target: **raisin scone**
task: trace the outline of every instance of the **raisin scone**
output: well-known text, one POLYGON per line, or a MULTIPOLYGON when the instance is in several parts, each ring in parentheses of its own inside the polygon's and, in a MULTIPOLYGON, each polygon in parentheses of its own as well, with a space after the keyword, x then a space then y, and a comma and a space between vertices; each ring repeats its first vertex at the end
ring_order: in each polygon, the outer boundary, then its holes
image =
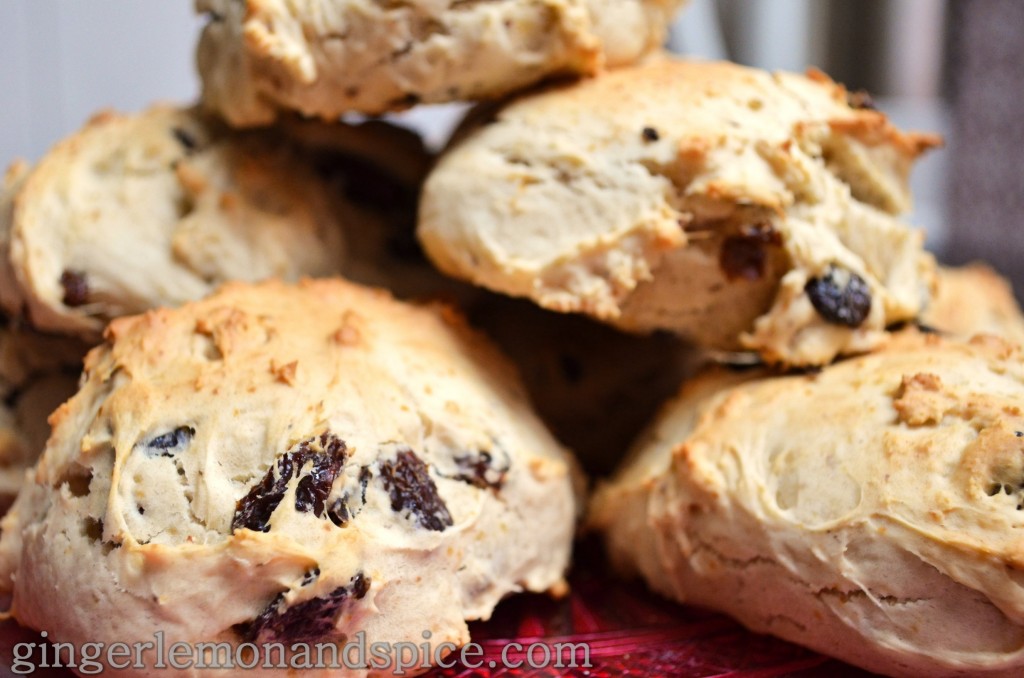
POLYGON ((895 218, 909 203, 907 176, 915 158, 938 139, 899 131, 862 96, 854 96, 822 75, 773 74, 726 63, 690 62, 664 58, 588 80, 526 95, 492 111, 477 111, 427 179, 421 204, 419 234, 428 254, 443 271, 504 293, 529 298, 552 310, 585 313, 632 331, 670 330, 713 349, 758 351, 768 361, 799 365, 823 365, 838 355, 870 350, 885 340, 885 326, 917 316, 933 282, 933 260, 922 250, 922 236, 895 218))
POLYGON ((985 264, 975 263, 959 268, 940 267, 938 271, 938 283, 937 292, 920 319, 924 324, 939 331, 959 336, 967 336, 980 333, 990 333, 1024 346, 1024 317, 1009 282, 985 264))
POLYGON ((197 0, 196 9, 208 19, 199 42, 197 58, 205 103, 237 127, 270 124, 283 109, 330 120, 349 112, 376 114, 404 109, 418 103, 435 103, 500 97, 549 77, 561 75, 591 75, 604 66, 617 66, 634 62, 662 45, 673 16, 685 0, 413 0, 397 3, 372 0, 306 0, 290 3, 249 0, 197 0))
POLYGON ((31 170, 20 169, 7 180, 10 188, 0 195, 0 251, 17 284, 0 295, 0 300, 11 314, 25 313, 36 328, 96 339, 109 319, 159 306, 172 306, 202 297, 227 280, 293 279, 344 272, 349 257, 372 257, 389 242, 390 222, 399 215, 406 220, 397 236, 402 242, 412 239, 416 192, 428 158, 414 135, 377 123, 357 126, 296 124, 275 130, 235 132, 197 110, 160 105, 136 115, 100 114, 78 133, 60 143, 31 170), (366 169, 381 166, 373 179, 389 174, 389 166, 402 168, 390 184, 370 181, 366 169), (386 187, 407 181, 412 199, 389 194, 386 187), (350 233, 361 246, 348 250, 344 245, 350 233), (362 231, 374 234, 368 246, 362 231))
POLYGON ((562 591, 576 520, 576 474, 570 458, 535 417, 504 358, 448 308, 395 302, 387 293, 335 279, 289 285, 274 281, 258 284, 231 283, 203 301, 112 321, 104 344, 87 355, 82 389, 53 415, 54 431, 35 473, 3 523, 0 580, 13 589, 12 614, 19 622, 67 642, 150 640, 158 630, 171 642, 318 642, 342 644, 364 631, 366 642, 466 643, 467 620, 488 618, 499 599, 518 591, 562 591))
POLYGON ((71 338, 41 335, 26 329, 7 325, 0 319, 0 510, 5 510, 14 499, 23 484, 26 471, 33 465, 45 446, 50 431, 47 419, 50 413, 76 392, 86 346, 71 338))
POLYGON ((967 343, 909 332, 895 337, 884 350, 835 364, 816 374, 779 377, 763 371, 713 371, 687 385, 664 409, 615 477, 596 492, 590 523, 605 532, 609 554, 620 571, 639 574, 657 591, 676 600, 727 612, 757 632, 770 633, 883 674, 910 676, 1019 676, 1024 669, 1024 559, 1019 535, 1024 526, 1024 360, 1017 346, 983 335, 967 343))

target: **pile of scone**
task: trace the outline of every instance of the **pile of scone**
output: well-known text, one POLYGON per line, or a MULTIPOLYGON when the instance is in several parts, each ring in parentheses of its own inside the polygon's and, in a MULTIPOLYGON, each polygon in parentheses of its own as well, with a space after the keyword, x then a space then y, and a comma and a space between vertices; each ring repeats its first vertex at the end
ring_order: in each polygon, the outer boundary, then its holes
POLYGON ((1024 322, 1007 284, 985 267, 938 269, 919 232, 899 218, 911 205, 907 179, 915 160, 940 140, 898 130, 869 100, 813 70, 804 76, 674 58, 658 51, 681 0, 306 0, 197 0, 206 21, 197 52, 204 93, 196 106, 157 105, 139 114, 100 113, 34 165, 13 164, 0 193, 0 491, 12 505, 1 526, 0 588, 11 593, 13 618, 62 642, 188 642, 343 644, 363 631, 368 642, 464 645, 468 620, 487 619, 500 599, 519 591, 562 593, 578 528, 603 532, 613 565, 673 599, 724 611, 749 626, 888 675, 1019 675, 1024 669, 1024 355, 1024 322), (368 116, 447 101, 480 101, 436 159, 412 132, 368 116), (619 465, 588 500, 583 472, 619 465))

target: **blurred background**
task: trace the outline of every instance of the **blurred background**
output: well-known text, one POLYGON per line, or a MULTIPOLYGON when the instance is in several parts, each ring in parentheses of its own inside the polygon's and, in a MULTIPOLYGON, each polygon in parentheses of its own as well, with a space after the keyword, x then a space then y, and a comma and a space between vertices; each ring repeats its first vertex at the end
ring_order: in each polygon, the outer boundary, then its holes
MULTIPOLYGON (((986 259, 1015 281, 1020 296, 1024 288, 1024 239, 1018 232, 1024 219, 1024 114, 1018 108, 1024 86, 1024 0, 693 0, 669 38, 672 50, 708 58, 724 58, 764 68, 801 71, 813 64, 854 89, 867 89, 900 126, 943 133, 948 147, 927 157, 914 172, 916 207, 909 221, 927 230, 929 246, 950 262, 986 259)), ((155 100, 190 101, 199 90, 191 53, 201 25, 189 0, 146 2, 129 0, 0 0, 0 164, 18 157, 36 158, 58 139, 79 127, 94 112, 102 107, 136 110, 155 100)), ((429 141, 440 144, 461 108, 435 106, 402 117, 425 132, 429 141)))

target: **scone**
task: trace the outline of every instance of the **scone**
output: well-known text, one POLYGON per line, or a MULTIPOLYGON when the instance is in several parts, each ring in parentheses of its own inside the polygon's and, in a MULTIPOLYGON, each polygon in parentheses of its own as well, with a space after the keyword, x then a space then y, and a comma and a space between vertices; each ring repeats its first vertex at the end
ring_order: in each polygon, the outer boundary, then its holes
POLYGON ((632 331, 670 330, 717 350, 755 350, 770 362, 819 366, 839 355, 872 349, 885 339, 885 326, 917 316, 933 281, 933 260, 922 251, 922 237, 894 217, 909 205, 907 175, 915 158, 938 139, 898 131, 884 116, 822 75, 771 74, 726 63, 689 62, 666 58, 522 97, 490 112, 478 111, 427 179, 421 204, 419 234, 429 256, 445 272, 507 294, 527 297, 552 310, 585 313, 632 331))
POLYGON ((332 120, 347 112, 377 114, 404 109, 418 103, 435 103, 501 97, 552 75, 590 75, 602 67, 631 63, 663 44, 672 17, 685 0, 503 0, 484 2, 453 0, 415 0, 383 3, 376 0, 306 0, 290 3, 249 0, 197 0, 196 9, 208 18, 197 49, 205 103, 237 127, 269 124, 284 110, 332 120))
POLYGON ((45 446, 50 430, 47 421, 48 415, 76 391, 86 346, 70 338, 41 335, 26 329, 7 325, 0 320, 0 511, 6 510, 24 483, 25 473, 35 462, 45 446))
POLYGON ((975 263, 961 268, 940 267, 938 273, 938 285, 936 294, 921 317, 922 323, 941 332, 962 336, 967 336, 978 333, 990 333, 1024 346, 1024 316, 1015 298, 1009 282, 985 264, 975 263))
MULTIPOLYGON (((33 479, 3 523, 1 580, 13 588, 13 617, 66 643, 150 641, 161 630, 169 647, 173 642, 335 643, 355 642, 363 631, 366 643, 407 641, 436 647, 468 641, 466 620, 487 618, 498 601, 514 591, 562 591, 577 515, 572 462, 530 410, 517 380, 502 356, 447 308, 402 304, 381 291, 338 280, 251 284, 232 283, 203 301, 113 321, 106 332, 107 343, 87 355, 82 389, 51 418, 55 429, 33 479)), ((310 675, 366 675, 333 671, 310 675)))
POLYGON ((366 247, 347 253, 344 236, 372 230, 375 246, 387 244, 385 223, 396 210, 405 210, 407 224, 412 221, 419 176, 425 171, 427 158, 417 138, 379 123, 359 126, 336 125, 319 131, 309 124, 257 132, 234 132, 194 109, 157 106, 137 115, 100 114, 78 133, 59 144, 33 168, 12 173, 0 202, 0 255, 6 254, 0 278, 15 277, 15 286, 6 286, 0 300, 11 314, 25 313, 36 328, 97 339, 106 322, 115 317, 200 298, 227 280, 291 279, 340 273, 350 256, 367 256, 366 247), (404 173, 417 176, 410 187, 411 199, 395 200, 384 182, 370 182, 387 172, 368 173, 375 163, 405 166, 404 173))
POLYGON ((614 479, 596 493, 590 523, 605 531, 609 553, 619 570, 642 575, 653 589, 677 600, 727 612, 757 632, 770 633, 888 676, 1020 676, 1024 668, 1024 556, 1020 534, 1024 524, 1024 361, 1018 348, 986 335, 967 343, 913 333, 897 337, 882 351, 848 360, 803 376, 774 377, 763 371, 714 371, 690 383, 663 411, 614 479))

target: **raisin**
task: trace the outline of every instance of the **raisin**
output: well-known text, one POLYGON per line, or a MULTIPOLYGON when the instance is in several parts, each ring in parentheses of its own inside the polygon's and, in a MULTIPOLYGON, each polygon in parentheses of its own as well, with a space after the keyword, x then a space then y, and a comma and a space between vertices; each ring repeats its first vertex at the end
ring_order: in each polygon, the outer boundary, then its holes
POLYGON ((269 470, 261 481, 250 490, 248 494, 237 502, 231 530, 244 529, 268 533, 270 518, 284 497, 289 483, 294 477, 300 477, 295 496, 296 511, 311 512, 318 517, 324 517, 326 500, 331 488, 347 457, 347 448, 344 442, 332 434, 324 433, 319 440, 320 450, 310 447, 317 443, 317 438, 310 438, 298 444, 279 458, 276 465, 269 470), (307 464, 310 468, 306 474, 302 473, 307 464))
POLYGON ((142 444, 148 456, 156 456, 173 457, 175 452, 180 450, 188 445, 195 434, 195 429, 188 426, 181 426, 174 430, 160 435, 142 444))
POLYGON ((503 464, 496 464, 491 452, 481 451, 474 455, 464 455, 454 458, 460 472, 453 478, 470 484, 481 489, 487 488, 500 489, 504 483, 505 477, 509 469, 509 464, 507 458, 503 464))
POLYGON ((821 317, 828 323, 854 328, 860 327, 864 322, 870 313, 872 301, 871 293, 866 282, 858 274, 831 267, 824 277, 811 279, 804 288, 812 304, 821 317), (846 280, 845 285, 839 278, 845 274, 846 280))
POLYGON ((320 440, 323 452, 311 454, 312 467, 309 473, 301 477, 296 488, 295 501, 295 510, 302 512, 311 512, 319 518, 324 515, 326 501, 336 478, 347 456, 347 448, 345 443, 337 437, 324 433, 320 440))
POLYGON ((320 573, 320 569, 318 567, 311 570, 305 574, 300 584, 300 586, 304 587, 316 581, 319 577, 320 573))
POLYGON ((192 152, 198 149, 198 143, 194 137, 187 131, 181 128, 176 127, 172 129, 172 133, 176 140, 185 148, 187 152, 192 152))
POLYGON ((642 136, 645 142, 656 142, 660 140, 660 134, 655 128, 651 127, 644 127, 642 131, 642 136))
POLYGON ((334 500, 327 511, 328 518, 338 527, 345 527, 351 520, 353 516, 345 497, 341 497, 334 500))
POLYGON ((89 293, 89 288, 87 279, 85 273, 79 271, 65 270, 61 275, 59 281, 64 291, 62 301, 64 305, 72 308, 79 307, 88 303, 89 293))
POLYGON ((284 607, 285 597, 282 592, 250 623, 239 625, 235 628, 246 642, 299 642, 320 640, 329 634, 335 627, 340 611, 348 599, 362 599, 370 589, 370 579, 359 572, 346 586, 338 587, 325 596, 311 599, 288 607, 284 607))
POLYGON ((381 476, 391 499, 391 509, 397 512, 410 512, 421 527, 434 531, 442 531, 454 524, 451 516, 434 483, 429 474, 426 464, 411 450, 406 449, 399 452, 394 460, 381 462, 381 476))
POLYGON ((852 108, 860 110, 878 110, 875 101, 869 93, 863 90, 859 90, 847 93, 847 99, 848 105, 852 108))
POLYGON ((750 226, 745 226, 738 235, 733 235, 726 238, 722 244, 718 264, 729 280, 742 279, 752 281, 759 280, 765 273, 768 246, 779 246, 782 242, 781 235, 768 223, 761 223, 750 226))
POLYGON ((371 583, 371 579, 360 572, 353 577, 350 583, 351 591, 354 598, 358 600, 364 598, 369 591, 371 583))
MULTIPOLYGON (((347 492, 344 495, 335 499, 327 510, 327 516, 337 527, 345 527, 355 516, 357 512, 352 509, 350 505, 352 498, 347 492)), ((366 490, 372 474, 368 467, 364 466, 360 470, 359 481, 361 487, 360 506, 365 505, 366 501, 366 490)))
POLYGON ((1020 438, 1024 438, 1024 431, 1015 431, 1015 433, 1016 437, 1020 438))

